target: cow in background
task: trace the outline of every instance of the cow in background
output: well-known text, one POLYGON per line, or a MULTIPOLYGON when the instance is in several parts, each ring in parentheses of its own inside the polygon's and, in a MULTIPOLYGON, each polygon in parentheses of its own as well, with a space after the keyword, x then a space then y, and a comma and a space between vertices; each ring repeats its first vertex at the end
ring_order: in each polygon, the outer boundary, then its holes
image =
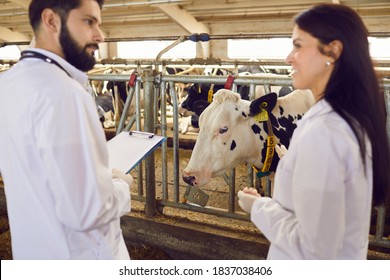
POLYGON ((127 96, 126 82, 122 82, 104 81, 105 82, 100 84, 99 83, 100 87, 96 87, 97 83, 94 84, 94 89, 95 93, 94 97, 95 101, 97 107, 100 120, 102 123, 104 128, 108 128, 115 127, 119 120, 122 113, 127 96))
MULTIPOLYGON (((95 100, 98 110, 99 116, 103 124, 104 128, 108 128, 117 127, 120 119, 123 113, 125 103, 129 93, 130 87, 126 81, 105 81, 103 87, 100 91, 100 94, 95 94, 95 100)), ((133 97, 130 104, 129 109, 127 113, 127 118, 135 114, 135 98, 133 97)), ((140 97, 141 103, 141 107, 143 103, 143 95, 142 92, 140 97)))
MULTIPOLYGON (((238 75, 242 77, 243 76, 250 76, 265 75, 271 77, 277 78, 284 75, 282 75, 268 72, 267 71, 263 66, 259 65, 246 65, 238 68, 238 75)), ((279 97, 282 97, 288 94, 293 91, 292 87, 290 86, 271 86, 271 91, 277 92, 279 97)), ((260 86, 257 86, 256 89, 255 98, 259 97, 264 95, 265 93, 264 87, 260 86)), ((242 96, 246 94, 249 94, 249 86, 243 86, 239 88, 238 89, 238 93, 242 96)))
MULTIPOLYGON (((179 133, 185 134, 189 130, 193 132, 199 132, 199 126, 198 121, 199 117, 196 113, 199 106, 203 108, 207 107, 210 103, 209 91, 211 90, 216 92, 224 88, 224 85, 219 85, 199 84, 195 83, 190 86, 186 89, 187 93, 187 98, 179 105, 181 110, 179 111, 184 118, 182 118, 179 124, 179 133)), ((249 91, 242 91, 241 99, 249 100, 249 91)))
MULTIPOLYGON (((314 99, 310 90, 296 90, 286 96, 278 98, 276 93, 270 93, 251 101, 241 99, 240 95, 231 91, 222 89, 216 93, 212 103, 201 112, 202 108, 197 108, 200 117, 199 121, 200 129, 197 140, 187 167, 183 171, 182 176, 184 181, 191 185, 204 186, 211 178, 221 175, 226 171, 244 162, 253 165, 258 169, 262 169, 267 149, 266 141, 268 134, 267 122, 257 120, 256 116, 260 113, 261 109, 259 104, 266 105, 266 110, 272 125, 273 132, 276 138, 276 144, 282 144, 288 147, 297 122, 314 103, 314 99)), ((270 171, 275 171, 279 160, 278 156, 275 152, 271 165, 270 171)))

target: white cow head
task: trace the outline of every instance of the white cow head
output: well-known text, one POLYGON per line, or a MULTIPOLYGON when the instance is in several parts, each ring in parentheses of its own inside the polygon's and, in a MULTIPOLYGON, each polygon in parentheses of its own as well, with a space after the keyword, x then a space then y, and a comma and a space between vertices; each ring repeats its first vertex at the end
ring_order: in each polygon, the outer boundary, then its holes
MULTIPOLYGON (((213 102, 201 113, 199 121, 200 131, 188 165, 183 171, 183 179, 187 184, 201 186, 207 183, 211 178, 219 175, 243 162, 251 163, 261 170, 266 153, 266 141, 268 134, 267 122, 258 121, 254 118, 263 108, 268 111, 276 141, 288 147, 293 131, 296 127, 296 123, 314 103, 314 98, 309 90, 296 90, 285 97, 277 98, 276 93, 270 93, 252 101, 242 100, 239 94, 221 88, 214 96, 213 102)), ((275 171, 279 158, 275 152, 270 171, 275 171)))

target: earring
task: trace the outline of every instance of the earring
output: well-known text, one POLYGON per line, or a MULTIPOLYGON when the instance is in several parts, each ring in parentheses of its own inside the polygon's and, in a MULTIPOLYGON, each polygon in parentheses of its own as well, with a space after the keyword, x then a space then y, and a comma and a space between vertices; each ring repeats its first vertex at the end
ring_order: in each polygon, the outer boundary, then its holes
POLYGON ((330 66, 331 64, 331 62, 330 61, 326 61, 325 65, 326 63, 326 66, 330 66))

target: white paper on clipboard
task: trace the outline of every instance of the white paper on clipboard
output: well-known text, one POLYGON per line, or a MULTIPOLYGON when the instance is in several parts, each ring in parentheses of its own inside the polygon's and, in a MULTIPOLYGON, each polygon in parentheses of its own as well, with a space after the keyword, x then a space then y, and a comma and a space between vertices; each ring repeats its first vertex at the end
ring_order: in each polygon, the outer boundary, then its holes
POLYGON ((133 131, 131 135, 127 132, 122 132, 107 142, 108 153, 109 157, 109 168, 111 169, 116 168, 120 170, 125 173, 127 173, 133 169, 144 157, 154 150, 166 140, 166 137, 161 136, 150 133, 146 133, 135 131, 133 131))

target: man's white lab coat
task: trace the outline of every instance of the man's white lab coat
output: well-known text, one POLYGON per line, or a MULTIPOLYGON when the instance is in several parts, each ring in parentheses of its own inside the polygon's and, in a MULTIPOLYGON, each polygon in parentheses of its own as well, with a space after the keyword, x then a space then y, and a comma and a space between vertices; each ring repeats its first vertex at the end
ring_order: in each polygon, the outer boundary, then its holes
POLYGON ((52 53, 37 49, 33 49, 57 61, 70 75, 57 66, 35 58, 23 59, 0 77, 0 169, 4 180, 12 242, 13 259, 129 259, 120 227, 120 217, 130 212, 130 193, 128 184, 119 179, 112 180, 112 172, 108 168, 108 157, 104 132, 98 118, 96 107, 91 95, 86 90, 88 80, 86 74, 78 70, 61 58, 52 53))

